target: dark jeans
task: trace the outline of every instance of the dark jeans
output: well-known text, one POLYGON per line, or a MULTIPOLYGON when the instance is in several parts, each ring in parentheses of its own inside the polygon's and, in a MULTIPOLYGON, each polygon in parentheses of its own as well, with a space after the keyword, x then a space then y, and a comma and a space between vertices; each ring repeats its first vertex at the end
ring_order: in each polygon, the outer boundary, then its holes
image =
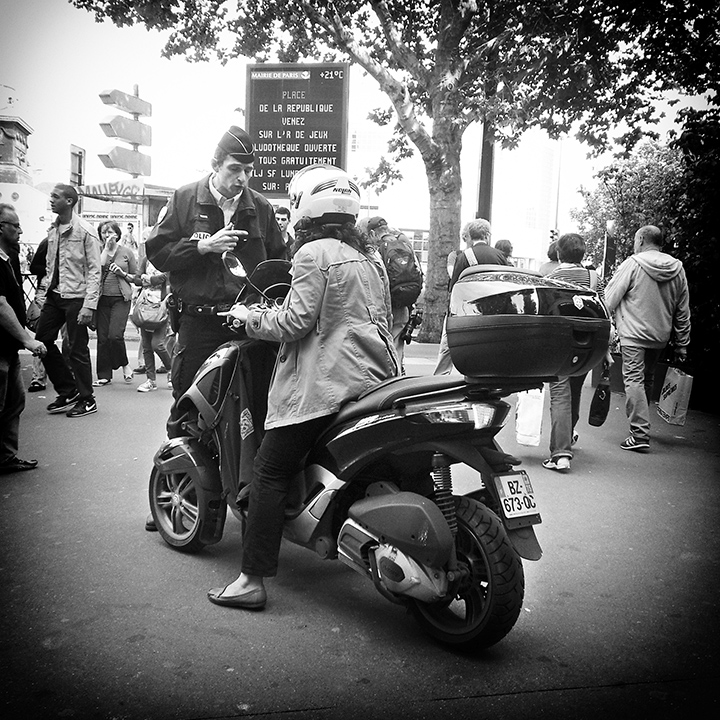
POLYGON ((267 577, 276 575, 283 528, 286 501, 291 484, 301 466, 302 461, 320 435, 332 420, 332 416, 326 416, 302 423, 271 429, 265 433, 254 463, 254 476, 250 488, 248 517, 243 543, 242 573, 267 577))
POLYGON ((20 416, 25 406, 25 393, 21 375, 21 363, 17 352, 8 356, 0 355, 0 462, 5 462, 11 460, 17 455, 18 447, 20 416))
POLYGON ((125 343, 124 336, 131 305, 130 300, 126 301, 122 296, 112 296, 102 295, 99 300, 96 316, 97 340, 97 353, 96 366, 98 378, 110 380, 114 370, 128 365, 128 360, 125 343))
POLYGON ((78 392, 81 399, 93 399, 91 361, 88 346, 88 327, 77 323, 78 314, 83 306, 83 299, 63 299, 55 291, 50 291, 43 306, 38 324, 36 339, 46 345, 47 353, 42 360, 50 380, 59 396, 68 397, 78 392), (66 362, 55 343, 62 325, 66 325, 69 344, 69 361, 66 362))

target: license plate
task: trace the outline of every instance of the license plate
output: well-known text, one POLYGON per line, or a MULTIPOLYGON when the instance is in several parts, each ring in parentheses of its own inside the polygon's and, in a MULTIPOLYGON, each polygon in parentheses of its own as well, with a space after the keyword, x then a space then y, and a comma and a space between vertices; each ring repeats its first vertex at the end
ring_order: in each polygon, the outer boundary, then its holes
POLYGON ((494 479, 504 514, 506 518, 519 518, 538 514, 538 509, 529 477, 524 471, 513 473, 495 475, 494 479))

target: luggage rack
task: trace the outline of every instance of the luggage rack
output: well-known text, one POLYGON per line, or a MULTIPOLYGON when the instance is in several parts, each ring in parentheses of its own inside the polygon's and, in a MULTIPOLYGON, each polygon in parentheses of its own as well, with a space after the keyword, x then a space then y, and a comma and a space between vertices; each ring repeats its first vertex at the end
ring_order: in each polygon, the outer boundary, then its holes
POLYGON ((470 388, 470 393, 481 395, 485 394, 497 397, 505 397, 512 394, 542 387, 544 383, 557 382, 558 376, 520 377, 482 377, 464 376, 465 381, 470 388))

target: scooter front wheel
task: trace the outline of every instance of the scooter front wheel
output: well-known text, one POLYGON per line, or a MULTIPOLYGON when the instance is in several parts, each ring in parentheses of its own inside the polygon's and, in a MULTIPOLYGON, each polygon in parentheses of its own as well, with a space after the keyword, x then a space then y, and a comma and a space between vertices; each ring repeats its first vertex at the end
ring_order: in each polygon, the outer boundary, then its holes
POLYGON ((455 497, 458 526, 456 541, 458 561, 468 567, 469 575, 460 582, 453 597, 441 602, 430 604, 413 600, 411 606, 414 616, 429 635, 444 643, 467 648, 485 648, 497 643, 508 634, 519 617, 524 595, 524 574, 521 560, 512 546, 500 521, 494 513, 475 500, 455 497))
POLYGON ((150 476, 149 493, 151 512, 158 530, 164 541, 174 548, 189 553, 200 552, 206 544, 200 534, 201 527, 197 489, 193 478, 186 472, 165 473, 154 467, 150 476))

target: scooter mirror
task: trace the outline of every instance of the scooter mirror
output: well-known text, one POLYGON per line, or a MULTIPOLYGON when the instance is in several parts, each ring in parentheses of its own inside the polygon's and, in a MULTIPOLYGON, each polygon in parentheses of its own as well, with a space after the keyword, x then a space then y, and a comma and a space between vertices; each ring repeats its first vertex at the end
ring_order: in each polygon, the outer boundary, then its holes
POLYGON ((239 278, 247 278, 247 273, 243 265, 237 256, 230 251, 225 251, 222 256, 223 263, 230 273, 239 278))

